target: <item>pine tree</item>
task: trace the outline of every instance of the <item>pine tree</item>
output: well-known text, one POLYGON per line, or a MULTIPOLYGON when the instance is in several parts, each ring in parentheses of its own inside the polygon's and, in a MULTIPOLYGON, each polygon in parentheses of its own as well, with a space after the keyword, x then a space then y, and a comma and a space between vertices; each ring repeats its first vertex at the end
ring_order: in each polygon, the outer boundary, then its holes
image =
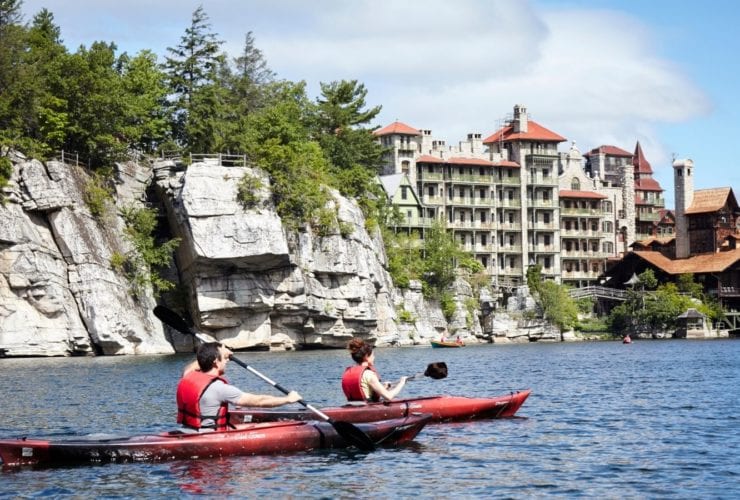
POLYGON ((167 49, 171 56, 166 58, 165 69, 168 75, 170 91, 174 97, 171 103, 172 109, 172 124, 174 139, 182 146, 187 146, 190 150, 206 147, 206 142, 200 133, 204 127, 196 122, 208 117, 209 106, 213 106, 221 97, 212 86, 218 82, 219 72, 223 70, 225 56, 219 52, 223 42, 219 40, 217 34, 211 32, 208 17, 201 5, 193 13, 190 26, 186 29, 178 46, 167 49), (194 144, 192 134, 196 134, 195 139, 198 144, 194 144), (196 95, 199 91, 203 91, 200 95, 196 95))

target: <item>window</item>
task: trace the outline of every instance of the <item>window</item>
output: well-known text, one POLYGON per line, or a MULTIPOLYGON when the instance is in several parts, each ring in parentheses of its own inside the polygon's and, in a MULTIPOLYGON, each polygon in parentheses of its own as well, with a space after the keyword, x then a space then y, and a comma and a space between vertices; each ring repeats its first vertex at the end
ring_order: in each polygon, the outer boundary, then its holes
POLYGON ((428 195, 431 197, 433 197, 435 193, 435 187, 433 186, 429 186, 428 189, 428 195))
POLYGON ((548 212, 545 212, 543 215, 543 221, 545 224, 549 224, 550 222, 550 215, 552 215, 548 212))
POLYGON ((406 186, 402 186, 402 190, 401 195, 402 200, 406 200, 408 199, 408 195, 407 190, 408 192, 408 187, 406 186))
POLYGON ((484 188, 480 188, 479 193, 479 195, 480 199, 485 200, 486 196, 486 189, 484 188))
POLYGON ((407 221, 411 221, 412 219, 412 212, 411 210, 407 210, 407 216, 406 214, 407 221))
POLYGON ((580 182, 578 178, 573 178, 571 182, 571 190, 578 191, 580 190, 580 182))
POLYGON ((509 190, 508 193, 508 199, 511 201, 513 201, 514 198, 514 194, 513 190, 509 190))
POLYGON ((544 246, 549 247, 551 243, 551 239, 550 235, 544 235, 543 238, 543 242, 544 246))
POLYGON ((551 265, 551 259, 549 256, 544 258, 544 266, 542 266, 546 269, 550 269, 551 265))
POLYGON ((485 223, 486 221, 486 212, 480 212, 480 221, 481 223, 485 223))
POLYGON ((409 174, 410 162, 406 160, 402 162, 401 168, 401 172, 405 174, 409 174))
POLYGON ((481 245, 483 246, 487 245, 487 235, 485 234, 481 234, 480 239, 481 245))
POLYGON ((509 224, 513 224, 514 222, 514 214, 513 212, 509 212, 508 215, 508 220, 509 224))

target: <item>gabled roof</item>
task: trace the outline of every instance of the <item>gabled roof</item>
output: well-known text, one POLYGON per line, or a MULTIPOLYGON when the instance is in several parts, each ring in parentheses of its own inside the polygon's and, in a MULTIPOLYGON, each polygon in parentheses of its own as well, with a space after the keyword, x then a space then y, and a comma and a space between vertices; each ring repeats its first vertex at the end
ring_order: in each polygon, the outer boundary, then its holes
POLYGON ((565 138, 540 125, 534 121, 528 120, 527 124, 528 132, 523 132, 515 133, 513 125, 507 125, 483 140, 483 144, 488 144, 500 141, 532 141, 555 142, 557 143, 566 141, 565 138))
POLYGON ((635 190, 644 191, 657 191, 662 192, 664 191, 660 185, 658 181, 652 178, 641 178, 635 180, 635 190))
POLYGON ((602 145, 582 155, 586 157, 594 156, 600 154, 604 154, 608 156, 627 157, 629 158, 633 156, 633 154, 615 146, 609 145, 602 145))
POLYGON ((633 161, 634 169, 635 174, 652 174, 653 172, 650 163, 646 160, 642 151, 639 140, 636 145, 633 161))
POLYGON ((401 122, 395 121, 389 125, 373 132, 375 136, 380 136, 396 134, 406 135, 417 136, 421 135, 420 131, 401 122))
POLYGON ((667 246, 675 241, 675 236, 667 236, 665 237, 653 237, 641 240, 636 241, 630 246, 636 246, 647 247, 653 245, 667 246))
POLYGON ((695 190, 691 206, 686 209, 685 214, 695 214, 715 212, 721 209, 724 205, 729 203, 733 209, 737 207, 737 202, 731 188, 727 187, 715 188, 699 190, 695 190))
POLYGON ((379 176, 379 179, 386 193, 390 197, 392 197, 398 189, 405 174, 391 174, 379 176))
POLYGON ((722 272, 740 260, 740 249, 735 249, 722 252, 700 254, 684 259, 671 260, 659 252, 647 251, 638 251, 632 252, 637 256, 665 272, 674 275, 693 273, 718 273, 722 272))
POLYGON ((408 186, 409 189, 417 205, 421 204, 417 195, 406 174, 403 173, 399 174, 393 174, 378 176, 380 182, 388 197, 393 198, 398 190, 402 186, 408 186))
POLYGON ((599 193, 588 191, 561 190, 560 190, 559 195, 560 198, 568 198, 591 199, 604 199, 608 198, 607 196, 599 193))

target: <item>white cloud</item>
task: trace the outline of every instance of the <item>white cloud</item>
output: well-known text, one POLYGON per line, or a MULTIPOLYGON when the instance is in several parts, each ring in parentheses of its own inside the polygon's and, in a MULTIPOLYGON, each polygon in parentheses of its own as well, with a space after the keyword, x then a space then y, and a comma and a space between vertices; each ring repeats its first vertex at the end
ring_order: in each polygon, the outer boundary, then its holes
MULTIPOLYGON (((369 105, 383 104, 379 126, 398 119, 418 128, 432 129, 434 135, 452 144, 471 132, 492 133, 515 104, 525 104, 535 121, 576 142, 583 151, 608 142, 630 151, 638 139, 653 165, 671 160, 656 132, 662 124, 686 121, 710 112, 708 97, 676 65, 659 57, 649 27, 634 18, 615 11, 569 8, 534 9, 528 2, 503 0, 365 0, 267 1, 203 0, 213 28, 226 42, 225 49, 234 57, 240 52, 245 33, 252 30, 272 69, 282 78, 308 81, 310 92, 317 92, 318 83, 341 79, 359 79, 369 89, 369 105)), ((63 39, 89 42, 100 39, 116 41, 122 49, 151 48, 161 56, 167 47, 176 45, 199 2, 185 3, 175 0, 114 2, 99 0, 55 1, 25 0, 25 11, 30 13, 47 4, 62 28, 63 39)))

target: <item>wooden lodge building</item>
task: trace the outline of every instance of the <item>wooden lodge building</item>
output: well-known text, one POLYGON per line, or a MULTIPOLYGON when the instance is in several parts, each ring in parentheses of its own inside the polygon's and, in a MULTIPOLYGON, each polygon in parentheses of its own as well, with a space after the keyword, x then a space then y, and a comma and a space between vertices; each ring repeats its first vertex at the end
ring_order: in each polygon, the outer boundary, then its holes
POLYGON ((734 331, 740 328, 740 234, 740 208, 732 189, 727 187, 698 190, 693 189, 694 168, 692 160, 678 160, 673 162, 675 197, 675 237, 657 237, 638 241, 632 245, 633 250, 611 266, 605 274, 604 285, 615 288, 626 288, 631 277, 639 274, 649 268, 654 271, 658 279, 674 281, 680 274, 693 274, 696 281, 703 284, 705 290, 719 300, 726 314, 724 327, 734 331))

